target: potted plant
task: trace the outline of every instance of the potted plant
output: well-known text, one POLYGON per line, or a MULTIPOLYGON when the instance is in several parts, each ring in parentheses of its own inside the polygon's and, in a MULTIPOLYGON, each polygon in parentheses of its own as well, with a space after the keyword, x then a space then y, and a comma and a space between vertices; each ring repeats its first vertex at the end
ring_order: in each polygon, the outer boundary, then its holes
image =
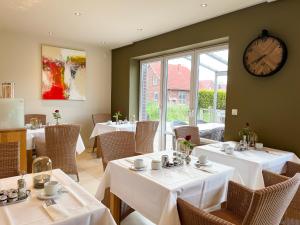
POLYGON ((116 123, 117 124, 119 124, 119 120, 122 115, 119 109, 113 116, 114 119, 115 117, 116 123))

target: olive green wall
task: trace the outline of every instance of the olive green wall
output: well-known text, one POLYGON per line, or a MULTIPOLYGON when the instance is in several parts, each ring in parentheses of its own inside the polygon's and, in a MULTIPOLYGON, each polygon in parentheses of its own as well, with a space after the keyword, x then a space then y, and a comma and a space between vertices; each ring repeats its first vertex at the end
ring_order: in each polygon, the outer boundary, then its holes
POLYGON ((138 69, 132 69, 130 65, 137 68, 137 63, 132 58, 144 55, 167 50, 229 36, 229 60, 226 128, 225 133, 226 140, 238 140, 238 131, 248 122, 258 134, 259 140, 268 146, 294 151, 300 156, 300 48, 300 31, 299 27, 300 17, 300 0, 280 0, 273 3, 266 3, 219 17, 138 42, 112 51, 112 112, 120 109, 125 113, 137 111, 138 103, 138 76, 130 74, 138 69), (273 76, 265 78, 259 78, 249 75, 245 70, 242 63, 243 52, 248 43, 258 35, 263 28, 268 29, 273 35, 278 36, 286 42, 289 53, 287 63, 281 71, 273 76), (231 116, 231 111, 234 107, 240 111, 237 117, 231 116))

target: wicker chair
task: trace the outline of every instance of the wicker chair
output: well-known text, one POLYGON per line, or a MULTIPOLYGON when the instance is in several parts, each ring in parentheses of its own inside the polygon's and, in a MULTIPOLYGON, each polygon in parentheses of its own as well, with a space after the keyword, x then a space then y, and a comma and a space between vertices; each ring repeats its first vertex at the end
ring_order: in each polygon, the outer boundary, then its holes
MULTIPOLYGON (((100 135, 100 140, 102 151, 102 158, 103 168, 105 169, 109 161, 127 157, 134 156, 139 154, 135 152, 135 141, 134 132, 124 131, 116 131, 107 133, 100 135)), ((133 209, 123 202, 121 202, 121 220, 127 216, 134 211, 133 209)), ((110 190, 108 187, 105 192, 104 201, 103 199, 103 204, 110 208, 110 190)))
POLYGON ((53 164, 53 169, 58 168, 62 169, 65 173, 70 174, 75 174, 79 182, 79 178, 76 160, 76 146, 80 130, 80 125, 57 125, 55 126, 49 126, 45 127, 45 149, 39 142, 35 142, 36 148, 37 156, 47 156, 51 159, 53 164))
POLYGON ((105 169, 109 161, 132 156, 138 155, 140 154, 136 153, 135 140, 134 132, 126 131, 115 131, 106 133, 100 135, 100 140, 102 151, 103 156, 102 157, 103 167, 105 171, 105 169))
POLYGON ((19 156, 20 155, 19 144, 18 142, 8 142, 4 143, 0 143, 0 179, 9 177, 16 176, 19 174, 19 165, 20 161, 19 156))
POLYGON ((229 181, 227 198, 227 202, 222 205, 226 206, 219 210, 209 213, 195 207, 181 199, 178 199, 177 203, 180 220, 182 225, 261 225, 279 225, 284 213, 294 196, 298 188, 300 181, 300 173, 294 177, 288 180, 260 190, 253 191, 236 183, 229 181))
MULTIPOLYGON (((286 164, 286 172, 282 175, 277 174, 267 171, 263 171, 263 174, 265 186, 270 186, 279 183, 288 179, 291 177, 293 177, 296 173, 300 173, 300 164, 288 161, 286 164)), ((282 224, 287 225, 300 225, 300 187, 299 187, 297 192, 289 206, 282 220, 282 224)))
POLYGON ((182 126, 174 129, 176 139, 180 138, 184 138, 188 135, 191 135, 191 142, 197 146, 201 145, 200 144, 200 140, 199 129, 197 126, 182 126))
MULTIPOLYGON (((106 122, 111 119, 111 114, 107 113, 100 113, 96 114, 93 114, 92 117, 93 124, 94 126, 98 123, 106 122)), ((95 137, 94 142, 93 149, 93 153, 96 148, 97 150, 97 157, 101 157, 101 147, 99 143, 98 145, 98 141, 99 141, 97 137, 95 137)))
POLYGON ((33 118, 35 118, 39 120, 40 122, 41 120, 42 125, 46 125, 46 115, 42 114, 26 114, 25 117, 25 124, 30 124, 30 120, 33 118))
POLYGON ((136 151, 140 153, 146 154, 147 153, 151 153, 155 150, 153 150, 153 145, 154 139, 159 123, 158 121, 140 121, 142 122, 137 122, 135 139, 136 141, 136 151))

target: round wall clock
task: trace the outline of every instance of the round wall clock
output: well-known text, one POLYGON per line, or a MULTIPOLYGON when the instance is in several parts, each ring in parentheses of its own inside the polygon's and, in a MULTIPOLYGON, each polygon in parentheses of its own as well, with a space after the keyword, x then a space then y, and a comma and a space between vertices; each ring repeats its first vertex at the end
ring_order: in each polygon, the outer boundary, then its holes
POLYGON ((243 60, 244 66, 247 71, 254 76, 263 77, 272 75, 279 71, 284 65, 286 61, 287 57, 287 48, 284 42, 280 39, 276 37, 269 35, 267 30, 263 30, 261 35, 250 43, 247 47, 244 53, 243 60))

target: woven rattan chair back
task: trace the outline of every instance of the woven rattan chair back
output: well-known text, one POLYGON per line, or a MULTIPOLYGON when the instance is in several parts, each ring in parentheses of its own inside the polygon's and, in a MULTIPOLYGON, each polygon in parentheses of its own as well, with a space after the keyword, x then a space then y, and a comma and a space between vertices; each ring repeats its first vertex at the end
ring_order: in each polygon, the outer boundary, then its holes
POLYGON ((288 161, 286 164, 286 171, 285 175, 289 177, 293 177, 296 173, 300 173, 300 164, 295 162, 288 161))
MULTIPOLYGON (((299 186, 298 190, 295 195, 286 212, 283 219, 282 220, 282 224, 287 225, 300 225, 300 188, 299 186)), ((269 171, 263 170, 263 174, 264 182, 266 186, 270 186, 284 181, 289 179, 289 177, 282 175, 277 174, 269 171)), ((294 167, 296 163, 293 163, 293 169, 294 171, 294 167)))
POLYGON ((46 125, 46 115, 42 114, 26 114, 25 117, 25 124, 30 124, 30 120, 34 118, 38 119, 42 124, 42 125, 46 125))
POLYGON ((76 162, 76 146, 80 130, 80 125, 57 125, 55 126, 47 126, 45 129, 46 154, 52 161, 54 170, 56 168, 62 169, 65 173, 70 174, 76 174, 79 181, 77 165, 76 162))
POLYGON ((135 139, 136 141, 136 151, 143 154, 150 153, 151 153, 154 151, 153 147, 154 139, 159 123, 158 121, 139 121, 141 122, 137 122, 135 139))
POLYGON ((135 147, 135 136, 134 132, 124 131, 113 131, 115 132, 111 132, 105 133, 100 135, 100 139, 102 152, 103 165, 104 169, 105 169, 108 162, 114 160, 128 157, 133 156, 136 154, 135 147))
POLYGON ((254 192, 252 200, 248 211, 243 221, 243 225, 273 225, 280 224, 282 218, 285 212, 293 198, 295 194, 298 189, 300 180, 300 174, 297 174, 292 178, 283 182, 276 184, 254 192))
POLYGON ((92 119, 94 126, 96 123, 100 123, 109 121, 111 118, 111 114, 105 113, 97 113, 99 114, 94 114, 92 115, 92 119))
POLYGON ((20 155, 19 144, 18 142, 8 142, 4 143, 0 143, 0 179, 9 177, 16 176, 19 174, 19 162, 20 164, 19 155, 20 155))
POLYGON ((182 126, 174 129, 176 139, 180 138, 184 138, 189 135, 191 135, 191 142, 197 146, 201 145, 200 144, 200 140, 199 129, 197 126, 182 126))

